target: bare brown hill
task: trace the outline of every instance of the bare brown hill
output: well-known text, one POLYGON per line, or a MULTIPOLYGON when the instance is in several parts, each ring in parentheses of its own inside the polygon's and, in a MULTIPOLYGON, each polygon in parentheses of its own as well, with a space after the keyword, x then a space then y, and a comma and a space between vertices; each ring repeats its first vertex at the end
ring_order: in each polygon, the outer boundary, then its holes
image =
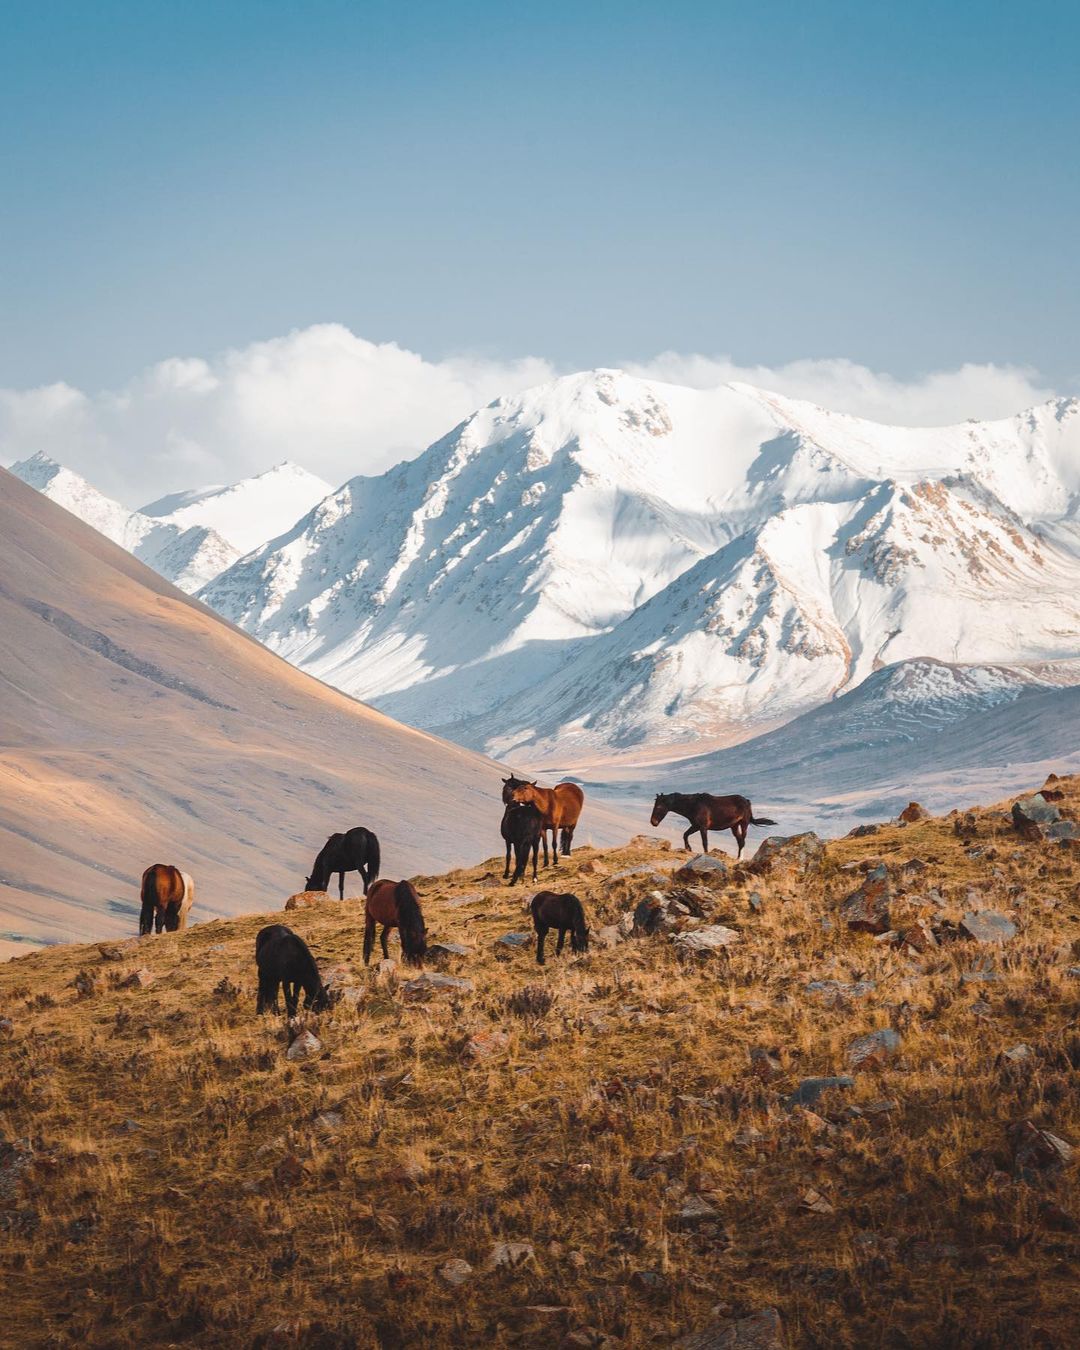
MULTIPOLYGON (((258 909, 266 896, 300 888, 318 847, 333 830, 366 823, 382 838, 384 866, 398 873, 442 869, 485 855, 498 840, 498 770, 485 758, 398 723, 300 673, 6 471, 0 470, 0 956, 26 949, 22 944, 128 934, 136 923, 138 878, 150 861, 174 862, 197 878, 197 918, 258 909)), ((598 843, 626 836, 626 822, 598 807, 583 822, 598 843)))
MULTIPOLYGON (((38 952, 0 967, 0 1215, 5 1344, 19 1345, 259 1347, 679 1347, 683 1350, 908 1347, 1065 1350, 1077 1343, 1080 954, 1080 852, 1036 822, 1012 819, 1005 804, 881 827, 847 840, 768 842, 750 865, 674 872, 687 858, 650 839, 608 853, 582 849, 558 877, 584 900, 594 932, 589 953, 535 963, 521 891, 502 886, 500 862, 417 881, 435 951, 425 972, 361 967, 361 908, 349 902, 207 924, 183 934, 38 952), (263 923, 284 918, 306 937, 340 998, 330 1012, 296 1023, 255 1015, 254 936, 263 923)), ((1080 778, 1053 784, 1063 821, 1054 833, 1068 835, 1080 809, 1080 778)))

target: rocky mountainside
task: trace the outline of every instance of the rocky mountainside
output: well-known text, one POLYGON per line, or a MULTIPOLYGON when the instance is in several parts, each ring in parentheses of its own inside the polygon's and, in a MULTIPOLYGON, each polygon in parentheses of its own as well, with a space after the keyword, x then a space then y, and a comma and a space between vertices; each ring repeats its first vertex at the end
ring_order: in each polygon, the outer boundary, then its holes
POLYGON ((1048 823, 1017 832, 1008 797, 986 808, 883 824, 845 840, 770 838, 754 860, 690 859, 653 836, 607 851, 582 848, 560 868, 560 887, 580 897, 592 932, 588 952, 536 959, 520 892, 504 887, 498 857, 466 870, 415 877, 431 945, 423 971, 390 960, 363 967, 355 905, 333 901, 282 911, 283 893, 259 885, 258 913, 160 937, 56 948, 0 965, 0 1228, 7 1342, 105 1349, 124 1344, 226 1348, 466 1346, 702 1350, 860 1350, 872 1346, 1007 1350, 1070 1350, 1076 1343, 1080 1035, 1079 852, 1080 779, 1059 779, 1023 805, 1048 823), (255 934, 283 921, 309 943, 331 994, 327 1012, 256 1016, 255 934))
POLYGON ((951 663, 1027 664, 1080 657, 1080 401, 1060 400, 1001 422, 934 429, 887 428, 737 384, 702 392, 598 370, 559 380, 484 408, 416 459, 375 478, 355 478, 325 499, 284 535, 236 563, 201 592, 208 603, 291 661, 401 718, 505 757, 565 764, 743 739, 853 689, 881 666, 920 656, 951 663))
MULTIPOLYGON (((199 919, 242 912, 260 904, 260 895, 296 890, 329 833, 363 823, 379 833, 387 876, 470 861, 497 846, 500 811, 498 766, 473 753, 397 724, 288 665, 8 472, 0 471, 0 948, 6 956, 23 944, 130 933, 136 925, 139 876, 154 861, 176 862, 196 878, 199 919)), ((625 838, 629 824, 599 807, 583 819, 583 837, 625 838)))

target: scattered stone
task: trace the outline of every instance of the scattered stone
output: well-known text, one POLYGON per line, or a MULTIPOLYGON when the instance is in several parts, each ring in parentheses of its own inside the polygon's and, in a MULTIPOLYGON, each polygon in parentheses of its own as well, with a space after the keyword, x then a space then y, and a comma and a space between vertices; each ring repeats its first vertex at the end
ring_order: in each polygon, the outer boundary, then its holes
POLYGON ((438 1275, 443 1282, 451 1287, 459 1287, 466 1283, 472 1276, 474 1272, 473 1268, 466 1260, 454 1258, 445 1262, 438 1270, 438 1275))
POLYGON ((689 1194, 684 1199, 680 1207, 673 1217, 673 1224, 679 1228, 693 1228, 699 1224, 716 1221, 719 1217, 718 1211, 701 1196, 697 1194, 689 1194))
POLYGON ((339 1111, 329 1110, 314 1116, 313 1125, 315 1132, 324 1137, 331 1137, 344 1125, 344 1117, 339 1111))
POLYGON ((509 1039, 505 1032, 495 1031, 476 1033, 468 1039, 462 1053, 467 1060, 474 1062, 488 1059, 499 1050, 505 1048, 509 1039))
POLYGON ((889 905, 891 890, 887 868, 882 863, 869 871, 860 887, 845 898, 840 907, 840 916, 851 930, 880 934, 890 931, 890 920, 889 905))
POLYGON ((73 984, 80 998, 87 998, 96 995, 99 991, 100 986, 98 978, 89 971, 80 971, 74 979, 73 984))
POLYGON ((855 839, 869 837, 878 833, 881 827, 877 824, 864 824, 853 828, 845 837, 849 839, 855 839))
POLYGON ((98 944, 97 950, 102 960, 111 962, 122 960, 130 951, 138 939, 132 939, 126 942, 118 944, 106 943, 98 944))
POLYGON ((531 946, 533 941, 533 935, 529 933, 512 932, 503 935, 496 939, 495 945, 499 947, 515 949, 531 946))
POLYGON ((713 953, 726 948, 740 940, 740 935, 734 930, 721 925, 710 925, 705 927, 675 934, 672 940, 677 949, 684 952, 705 953, 713 953))
POLYGON ((633 912, 632 920, 634 932, 650 935, 660 932, 669 933, 677 931, 687 911, 668 896, 655 890, 638 903, 633 912))
POLYGON ((311 1031, 303 1030, 292 1041, 286 1053, 286 1058, 291 1061, 296 1061, 311 1058, 319 1054, 322 1049, 322 1043, 311 1031))
POLYGON ((382 958, 377 963, 375 969, 375 975, 377 980, 382 981, 386 981, 396 974, 397 966, 397 962, 391 958, 382 958))
POLYGON ((426 972, 420 976, 402 985, 402 996, 409 1001, 419 1001, 440 993, 461 993, 472 992, 474 983, 470 980, 437 973, 426 972))
POLYGON ((33 1163, 34 1152, 27 1138, 13 1142, 0 1141, 0 1200, 7 1202, 15 1199, 19 1182, 25 1173, 29 1171, 33 1163))
POLYGON ((447 960, 452 957, 464 957, 469 955, 472 950, 469 946, 461 943, 447 941, 428 946, 426 956, 432 961, 447 960))
POLYGON ((900 1044, 900 1037, 896 1031, 890 1028, 883 1028, 857 1038, 847 1046, 846 1059, 853 1069, 884 1065, 896 1052, 900 1044))
POLYGON ((811 831, 793 836, 769 836, 762 842, 747 869, 753 874, 760 875, 768 873, 789 870, 801 876, 819 873, 822 869, 825 853, 824 841, 811 831))
POLYGON ((590 934, 590 942, 595 942, 600 948, 611 949, 621 944, 625 939, 621 928, 617 925, 607 925, 590 934))
POLYGON ((609 1347, 614 1347, 617 1343, 596 1327, 590 1326, 584 1326, 573 1330, 564 1337, 559 1343, 559 1350, 609 1350, 609 1347))
POLYGON ((1010 1126, 1007 1133, 1013 1153, 1014 1166, 1018 1169, 1032 1169, 1036 1170, 1057 1169, 1069 1163, 1073 1153, 1072 1146, 1047 1130, 1038 1128, 1031 1120, 1023 1120, 1010 1126))
POLYGON ((482 892, 475 892, 448 899, 444 902, 445 908, 452 909, 464 908, 490 898, 482 892))
POLYGON ((796 1106, 813 1107, 824 1092, 830 1089, 847 1089, 855 1086, 854 1079, 848 1076, 830 1076, 803 1079, 794 1092, 784 1099, 784 1105, 789 1111, 796 1106))
POLYGON ((11 1018, 5 1017, 0 1017, 0 1035, 9 1037, 14 1035, 14 1024, 11 1018))
POLYGON ((764 901, 762 895, 757 891, 753 891, 749 893, 748 902, 749 907, 752 912, 758 914, 762 913, 764 909, 764 901))
POLYGON ((273 1170, 273 1178, 277 1185, 284 1189, 292 1189, 303 1182, 305 1170, 303 1164, 295 1154, 290 1153, 279 1162, 273 1170))
POLYGON ((727 861, 709 854, 699 854, 691 858, 675 871, 674 880, 687 882, 705 878, 711 881, 726 879, 731 871, 727 861))
POLYGON ((929 924, 925 921, 920 921, 902 930, 899 935, 900 945, 920 954, 926 953, 937 946, 937 940, 929 924))
POLYGON ((328 892, 310 891, 306 891, 294 894, 287 898, 284 908, 288 911, 308 909, 328 900, 328 892))
POLYGON ((917 802, 912 801, 900 813, 898 819, 905 824, 915 823, 930 818, 930 813, 917 802))
POLYGON ((1029 1045, 1022 1043, 1011 1047, 1002 1052, 1001 1058, 1009 1063, 1014 1064, 1022 1063, 1031 1059, 1034 1053, 1032 1049, 1029 1045))
POLYGON ((862 1108, 862 1113, 866 1116, 875 1116, 888 1114, 898 1109, 898 1102, 891 1099, 876 1099, 875 1101, 865 1104, 862 1108))
POLYGON ((667 885, 670 879, 667 873, 659 871, 652 863, 624 869, 608 878, 609 884, 623 881, 633 878, 643 877, 650 883, 656 885, 667 885))
POLYGON ((1017 927, 1001 913, 990 910, 975 912, 966 912, 963 916, 960 930, 968 937, 980 943, 1004 943, 1012 939, 1017 933, 1017 927))
POLYGON ((485 1272, 500 1269, 515 1269, 534 1259, 534 1249, 531 1243, 525 1242, 501 1241, 494 1244, 484 1265, 485 1272))
POLYGON ((1054 842, 1069 841, 1080 839, 1080 827, 1073 821, 1060 820, 1050 825, 1046 831, 1047 838, 1054 842))
POLYGON ((703 1329, 685 1336, 673 1343, 671 1350, 786 1350, 779 1313, 775 1308, 767 1308, 749 1317, 737 1320, 728 1319, 715 1322, 703 1329))
POLYGON ((815 1213, 825 1215, 835 1213, 835 1207, 819 1191, 813 1188, 809 1188, 800 1196, 799 1207, 815 1213))
POLYGON ((147 968, 143 967, 130 973, 122 982, 120 987, 144 989, 154 982, 154 976, 147 968))
POLYGON ((821 995, 828 1006, 834 1006, 846 999, 856 999, 864 997, 875 990, 877 982, 869 981, 844 982, 832 979, 810 981, 806 987, 808 992, 821 995))
POLYGON ((655 851, 671 851, 672 847, 671 841, 661 836, 638 834, 631 838, 628 847, 645 847, 655 851))
POLYGON ((1060 809, 1054 804, 1046 799, 1042 794, 1038 793, 1028 798, 1018 800, 1012 807, 1014 820, 1018 811, 1028 820, 1041 825, 1049 825, 1059 820, 1061 816, 1060 809))

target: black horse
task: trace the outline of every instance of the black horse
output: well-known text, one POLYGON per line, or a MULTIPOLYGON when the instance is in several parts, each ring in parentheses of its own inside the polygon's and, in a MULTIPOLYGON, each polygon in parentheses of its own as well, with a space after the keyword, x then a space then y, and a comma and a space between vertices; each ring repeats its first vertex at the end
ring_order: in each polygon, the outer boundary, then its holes
POLYGON ((504 881, 509 874, 509 863, 511 846, 515 854, 515 868, 510 884, 523 880, 531 851, 533 868, 533 881, 537 878, 538 854, 542 842, 546 867, 548 863, 548 849, 542 814, 536 806, 531 804, 510 804, 505 807, 501 828, 501 832, 506 843, 506 866, 504 872, 504 881))
POLYGON ((570 931, 572 952, 581 953, 587 952, 589 937, 583 908, 579 899, 571 893, 559 894, 548 891, 541 891, 533 899, 530 906, 537 938, 537 963, 545 964, 544 946, 547 933, 552 927, 558 930, 556 955, 560 955, 563 949, 566 933, 570 931))
POLYGON ((259 984, 257 1012, 279 1011, 277 999, 279 985, 283 987, 287 1012, 290 1017, 296 1016, 300 988, 305 992, 304 1007, 318 1013, 329 1007, 329 997, 320 977, 315 960, 303 939, 284 925, 276 924, 264 928, 257 934, 255 950, 259 984))
POLYGON ((363 827, 356 827, 345 833, 336 833, 330 836, 316 858, 311 874, 305 882, 305 891, 327 891, 332 873, 339 872, 339 897, 344 899, 344 874, 348 871, 359 871, 363 882, 363 892, 366 896, 370 884, 379 876, 380 862, 379 841, 373 832, 363 827))

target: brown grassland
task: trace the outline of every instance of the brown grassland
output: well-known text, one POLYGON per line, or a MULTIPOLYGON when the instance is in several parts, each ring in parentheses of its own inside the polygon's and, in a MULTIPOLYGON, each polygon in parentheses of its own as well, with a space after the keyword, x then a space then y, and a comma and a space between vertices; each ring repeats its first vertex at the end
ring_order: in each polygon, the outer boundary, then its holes
MULTIPOLYGON (((1023 1119, 1079 1144, 1080 852, 1076 844, 1020 841, 1001 805, 976 811, 966 832, 955 814, 828 843, 821 873, 735 871, 711 884, 707 913, 741 935, 724 953, 688 958, 662 933, 573 956, 496 946, 500 934, 530 929, 523 905, 536 889, 503 886, 501 860, 417 881, 431 940, 468 944, 440 967, 474 988, 411 1001, 404 984, 415 972, 361 966, 362 902, 329 900, 284 916, 353 993, 322 1016, 302 1016, 323 1047, 312 1059, 288 1061, 285 1017, 255 1017, 254 935, 278 910, 128 943, 55 947, 0 965, 0 1254, 3 1345, 444 1346, 667 1345, 700 1328, 775 1307, 789 1347, 1067 1347, 1079 1344, 1076 1167, 1018 1161, 1008 1127, 1023 1119), (995 908, 1019 929, 1004 946, 958 936, 922 953, 847 929, 838 908, 876 859, 890 865, 894 928, 925 917, 947 935, 968 909, 995 908), (883 1063, 851 1070, 846 1049, 856 1036, 885 1027, 900 1033, 899 1049, 883 1063), (854 1087, 828 1090, 809 1112, 783 1102, 805 1077, 852 1073, 854 1087), (518 1265, 484 1268, 496 1242, 530 1244, 518 1265), (830 997, 806 989, 809 981, 874 982, 868 992, 830 997), (457 1288, 439 1271, 454 1258, 474 1267, 457 1288), (124 985, 142 967, 150 982, 124 985)), ((581 849, 559 869, 559 886, 582 897, 595 936, 658 884, 632 867, 681 862, 663 841, 639 840, 620 850, 581 849)), ((1080 815, 1080 779, 1062 780, 1064 815, 1080 815)), ((284 898, 252 896, 269 910, 284 898)))

